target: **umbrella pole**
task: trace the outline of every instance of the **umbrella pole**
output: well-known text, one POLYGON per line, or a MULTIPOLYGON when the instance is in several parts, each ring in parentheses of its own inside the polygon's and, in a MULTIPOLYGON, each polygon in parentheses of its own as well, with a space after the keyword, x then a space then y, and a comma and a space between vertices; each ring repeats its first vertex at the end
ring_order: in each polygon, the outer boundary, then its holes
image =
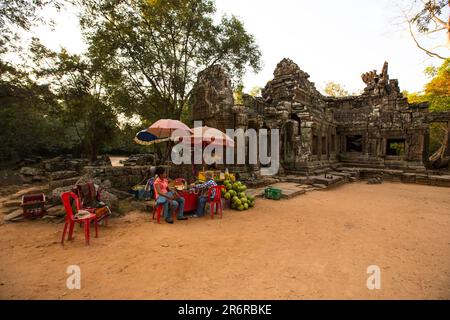
POLYGON ((160 147, 158 143, 156 146, 156 152, 158 159, 157 163, 158 163, 159 166, 163 160, 162 158, 163 158, 162 152, 160 147))

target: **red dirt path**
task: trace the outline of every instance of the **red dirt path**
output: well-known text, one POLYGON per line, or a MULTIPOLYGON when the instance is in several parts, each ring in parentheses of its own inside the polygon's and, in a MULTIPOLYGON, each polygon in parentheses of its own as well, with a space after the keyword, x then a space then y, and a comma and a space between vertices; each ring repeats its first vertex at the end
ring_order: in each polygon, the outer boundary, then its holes
POLYGON ((100 237, 92 240, 89 248, 84 245, 82 230, 76 228, 76 239, 62 247, 59 242, 63 225, 38 221, 0 224, 0 299, 83 299, 87 298, 186 299, 305 299, 313 298, 367 299, 450 299, 450 189, 415 185, 385 183, 380 186, 354 182, 332 190, 311 192, 291 200, 274 201, 258 199, 255 208, 244 213, 227 210, 222 220, 205 218, 158 225, 149 221, 148 216, 137 211, 112 221, 108 228, 100 227, 100 237), (66 285, 66 267, 74 264, 81 267, 81 290, 67 290, 66 285), (368 290, 366 286, 366 268, 374 264, 381 268, 381 290, 368 290))

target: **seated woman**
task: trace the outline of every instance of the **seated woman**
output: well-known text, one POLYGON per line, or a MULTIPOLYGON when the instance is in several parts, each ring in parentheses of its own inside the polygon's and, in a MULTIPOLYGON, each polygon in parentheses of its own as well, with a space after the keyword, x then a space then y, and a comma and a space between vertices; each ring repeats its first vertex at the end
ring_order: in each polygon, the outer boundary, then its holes
MULTIPOLYGON (((206 180, 204 183, 195 185, 192 187, 195 189, 201 189, 201 194, 198 198, 198 203, 196 213, 191 217, 200 217, 204 215, 204 211, 206 203, 208 199, 207 198, 208 190, 212 187, 217 186, 216 182, 214 181, 213 176, 211 172, 206 172, 205 176, 206 180)), ((214 198, 215 194, 215 190, 214 189, 211 195, 211 200, 214 198)))
POLYGON ((184 204, 185 200, 175 191, 169 190, 168 184, 169 183, 166 177, 165 169, 162 167, 157 167, 155 173, 158 176, 154 182, 156 204, 162 204, 164 207, 164 217, 166 222, 172 224, 173 220, 172 218, 173 214, 177 208, 179 209, 177 217, 177 220, 188 220, 184 215, 184 204), (171 210, 169 211, 169 205, 171 210))

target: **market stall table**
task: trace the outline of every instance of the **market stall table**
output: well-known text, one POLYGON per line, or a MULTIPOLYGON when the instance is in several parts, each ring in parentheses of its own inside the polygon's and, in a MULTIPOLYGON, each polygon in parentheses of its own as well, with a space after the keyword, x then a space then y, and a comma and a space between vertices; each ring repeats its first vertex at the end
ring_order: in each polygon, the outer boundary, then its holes
POLYGON ((199 194, 191 190, 192 191, 187 190, 183 190, 178 192, 182 198, 183 197, 185 199, 184 212, 186 212, 195 211, 197 208, 197 206, 199 194))

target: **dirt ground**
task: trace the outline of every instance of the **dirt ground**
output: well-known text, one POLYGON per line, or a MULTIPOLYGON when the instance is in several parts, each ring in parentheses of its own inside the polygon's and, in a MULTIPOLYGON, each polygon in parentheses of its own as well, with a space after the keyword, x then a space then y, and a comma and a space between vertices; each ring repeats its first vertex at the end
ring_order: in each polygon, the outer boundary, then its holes
POLYGON ((226 211, 222 220, 208 217, 159 225, 149 220, 148 214, 133 212, 121 218, 111 219, 109 227, 100 227, 100 238, 93 238, 90 246, 85 246, 82 229, 75 228, 76 239, 61 246, 59 242, 63 225, 38 221, 4 224, 0 225, 0 299, 84 299, 88 298, 117 299, 348 299, 450 299, 450 190, 445 188, 389 183, 371 186, 362 182, 345 185, 328 191, 314 191, 290 200, 275 201, 258 199, 255 208, 246 212, 226 211), (69 290, 66 286, 68 265, 78 265, 81 270, 81 290, 69 290), (381 270, 381 290, 369 290, 366 285, 368 265, 378 265, 381 270))
POLYGON ((110 158, 112 166, 123 166, 123 164, 119 162, 122 160, 124 160, 128 158, 125 156, 110 156, 110 158))

